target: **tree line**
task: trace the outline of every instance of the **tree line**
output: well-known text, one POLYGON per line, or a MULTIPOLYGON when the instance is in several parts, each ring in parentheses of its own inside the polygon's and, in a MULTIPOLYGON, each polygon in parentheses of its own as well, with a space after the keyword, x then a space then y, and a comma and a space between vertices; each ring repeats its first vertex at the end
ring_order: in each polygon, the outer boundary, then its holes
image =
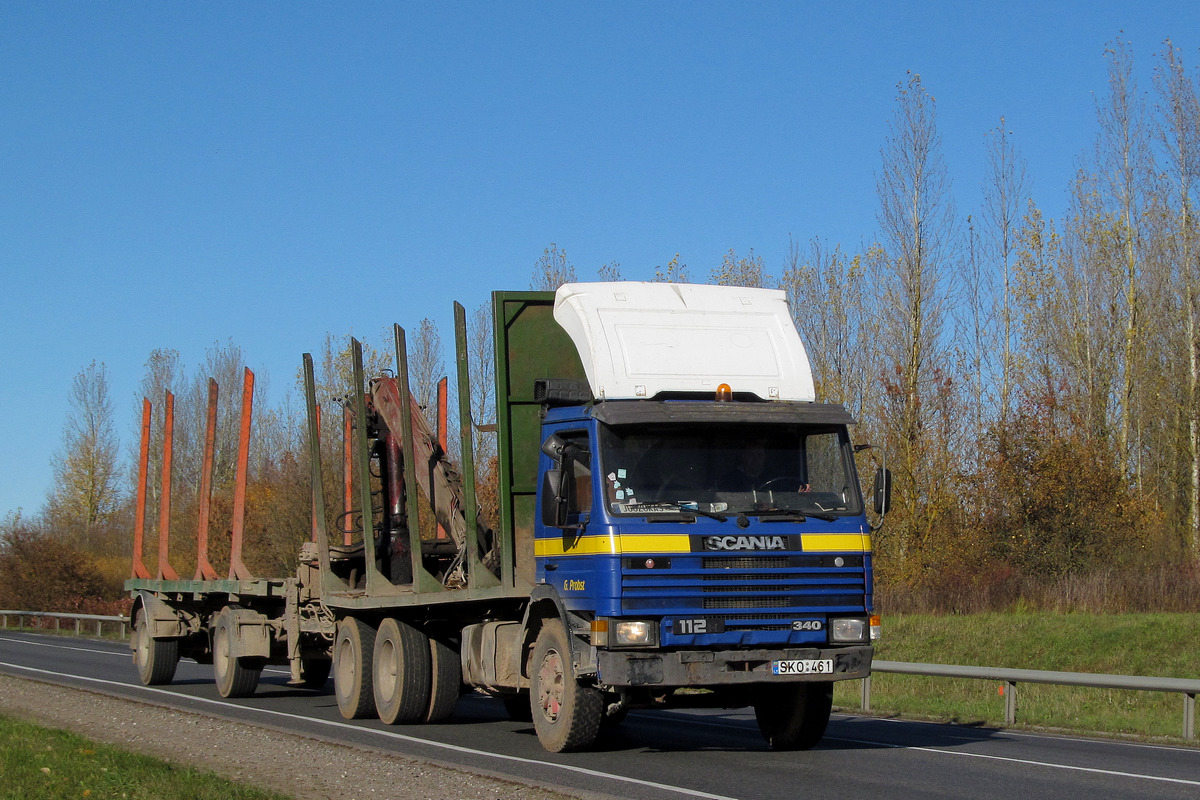
MULTIPOLYGON (((970 212, 956 209, 933 97, 917 73, 899 82, 876 174, 877 231, 860 246, 791 240, 782 263, 771 267, 755 251, 726 253, 720 263, 694 275, 678 255, 634 279, 770 287, 784 290, 813 364, 819 396, 845 404, 859 421, 857 440, 874 446, 859 456, 863 476, 883 462, 895 473, 895 508, 874 538, 878 605, 884 610, 970 611, 1030 606, 1067 610, 1196 609, 1200 576, 1200 235, 1194 209, 1200 165, 1200 84, 1169 40, 1156 55, 1150 90, 1137 86, 1131 47, 1118 40, 1106 48, 1107 86, 1097 103, 1094 144, 1077 161, 1065 214, 1052 220, 1037 205, 1021 149, 1002 116, 986 137, 986 179, 970 212)), ((38 585, 49 564, 71 565, 73 584, 115 603, 128 568, 134 454, 119 452, 104 365, 91 364, 74 379, 62 446, 53 458, 55 486, 43 509, 29 517, 9 513, 0 531, 0 600, 0 606, 36 608, 45 598, 14 596, 14 587, 38 585)), ((172 561, 181 575, 190 575, 208 377, 221 386, 212 530, 224 531, 230 513, 242 351, 231 342, 211 347, 204 363, 187 373, 172 350, 151 351, 141 392, 158 404, 168 389, 176 396, 172 561)), ((247 512, 247 558, 259 574, 286 574, 310 528, 304 410, 260 401, 255 408, 247 512)), ((330 530, 361 528, 340 506, 340 402, 352 387, 347 339, 327 336, 317 366, 330 530)), ((413 391, 431 409, 437 378, 447 373, 445 350, 431 321, 423 320, 409 339, 413 391)), ((474 424, 490 424, 492 364, 488 308, 480 307, 469 324, 474 424)), ((579 276, 564 247, 551 243, 532 266, 531 289, 552 289, 579 276)), ((494 508, 494 443, 481 431, 477 459, 484 503, 494 508)), ((363 355, 369 375, 392 367, 387 336, 363 355)), ((615 260, 595 269, 599 280, 624 279, 615 260)), ((147 511, 148 551, 153 556, 156 515, 147 511)), ((152 465, 150 508, 155 506, 160 476, 152 465)), ((153 453, 161 447, 161 414, 155 418, 153 453)))

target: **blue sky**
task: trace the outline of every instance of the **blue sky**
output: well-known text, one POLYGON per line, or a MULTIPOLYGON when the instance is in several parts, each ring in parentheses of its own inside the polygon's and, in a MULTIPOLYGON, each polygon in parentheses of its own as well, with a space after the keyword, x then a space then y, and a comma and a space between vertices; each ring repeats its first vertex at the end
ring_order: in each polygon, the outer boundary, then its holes
POLYGON ((916 71, 937 100, 938 122, 958 208, 964 215, 978 207, 987 133, 1003 117, 1027 160, 1036 201, 1053 217, 1062 213, 1068 179, 1095 136, 1095 97, 1105 94, 1104 44, 1120 34, 1132 43, 1141 90, 1150 91, 1154 55, 1170 36, 1190 66, 1200 65, 1200 3, 968 3, 293 3, 7 2, 0 5, 0 510, 38 510, 51 486, 50 457, 62 440, 70 379, 93 360, 107 364, 124 446, 132 443, 137 386, 150 349, 176 348, 190 370, 214 342, 235 341, 275 399, 291 388, 302 352, 319 349, 326 332, 378 339, 393 321, 414 330, 422 317, 433 317, 449 342, 452 301, 474 308, 494 289, 527 289, 535 262, 550 242, 563 247, 583 280, 614 260, 628 279, 648 279, 676 253, 702 281, 729 250, 758 252, 777 276, 790 240, 818 237, 853 250, 875 235, 875 178, 898 83, 916 71))

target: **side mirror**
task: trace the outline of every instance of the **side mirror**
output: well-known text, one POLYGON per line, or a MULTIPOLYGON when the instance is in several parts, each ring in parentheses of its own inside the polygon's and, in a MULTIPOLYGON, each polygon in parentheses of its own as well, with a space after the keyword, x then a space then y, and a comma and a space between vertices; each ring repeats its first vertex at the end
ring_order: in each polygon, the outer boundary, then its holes
POLYGON ((545 472, 543 480, 541 502, 541 518, 544 526, 561 528, 566 527, 570 497, 569 493, 572 483, 568 478, 569 473, 563 469, 552 469, 545 472))
POLYGON ((890 470, 880 466, 875 473, 873 488, 873 503, 875 514, 884 515, 890 510, 891 504, 892 482, 892 474, 890 470))
POLYGON ((541 447, 542 452, 556 462, 561 462, 568 444, 557 434, 551 434, 543 443, 541 447))

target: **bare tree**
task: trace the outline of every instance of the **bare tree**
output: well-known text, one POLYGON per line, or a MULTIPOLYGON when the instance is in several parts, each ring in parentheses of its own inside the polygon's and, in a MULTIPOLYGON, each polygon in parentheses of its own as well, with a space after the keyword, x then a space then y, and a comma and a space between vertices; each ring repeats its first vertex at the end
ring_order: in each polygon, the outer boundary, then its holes
POLYGON ((426 417, 432 421, 436 418, 436 404, 437 384, 445 374, 444 351, 439 331, 431 319, 423 318, 420 322, 416 334, 408 340, 409 375, 414 396, 421 407, 426 410, 426 417))
POLYGON ((1182 324, 1180 347, 1186 367, 1182 397, 1187 435, 1187 542, 1194 558, 1200 558, 1200 288, 1200 250, 1197 246, 1198 234, 1194 202, 1200 175, 1200 100, 1196 84, 1185 72, 1178 50, 1168 39, 1154 78, 1158 96, 1157 123, 1154 133, 1166 159, 1165 214, 1169 228, 1166 246, 1170 277, 1169 285, 1175 295, 1173 305, 1182 324))
POLYGON ((601 266, 597 272, 600 281, 620 281, 624 280, 619 262, 613 261, 601 266))
POLYGON ((1123 462, 1137 478, 1140 474, 1140 455, 1134 442, 1135 394, 1140 364, 1139 328, 1141 324, 1140 271, 1143 267, 1143 215, 1147 199, 1147 179, 1153 169, 1145 128, 1146 112, 1133 73, 1133 55, 1128 43, 1117 39, 1104 52, 1109 62, 1109 96, 1097 106, 1100 132, 1096 148, 1096 163, 1108 203, 1105 209, 1113 218, 1112 228, 1120 262, 1124 325, 1120 355, 1121 387, 1119 406, 1119 451, 1123 462))
POLYGON ((95 551, 97 542, 92 541, 117 510, 122 497, 119 458, 119 443, 113 422, 113 409, 106 366, 93 362, 74 377, 68 397, 69 408, 61 448, 52 458, 54 482, 50 503, 51 514, 59 533, 68 542, 95 551))
MULTIPOLYGON (((937 524, 944 497, 934 497, 926 476, 933 474, 948 475, 948 464, 934 463, 953 451, 954 441, 936 435, 955 428, 946 419, 935 416, 949 411, 948 398, 954 387, 944 345, 954 254, 955 217, 936 119, 934 98, 926 91, 919 75, 909 73, 908 80, 899 84, 896 105, 882 153, 882 169, 876 180, 880 204, 878 218, 886 259, 881 344, 889 362, 887 415, 902 506, 899 557, 903 563, 912 545, 921 546, 937 524)), ((943 481, 938 487, 949 492, 943 481)))
POLYGON ((680 254, 676 253, 666 266, 656 266, 654 277, 651 279, 655 282, 687 283, 689 279, 688 265, 679 263, 680 254))
POLYGON ((792 316, 809 355, 819 396, 842 403, 859 419, 878 412, 879 351, 875 344, 878 335, 877 316, 873 307, 876 295, 869 290, 877 263, 878 250, 847 257, 839 245, 832 246, 814 238, 804 251, 791 239, 780 287, 786 292, 792 316))
POLYGON ((712 272, 710 277, 712 282, 721 285, 751 287, 767 287, 771 282, 771 277, 766 271, 763 259, 751 248, 747 256, 739 259, 732 247, 723 257, 721 265, 712 272))
POLYGON ((999 415, 1002 421, 1011 409, 1014 378, 1014 341, 1015 329, 1012 301, 1013 270, 1017 231, 1029 192, 1026 162, 1011 140, 1012 131, 1008 130, 1005 118, 1001 117, 999 125, 988 134, 987 169, 983 192, 984 201, 981 219, 988 258, 1000 281, 997 315, 999 320, 1001 347, 1000 352, 998 405, 999 415))
POLYGON ((557 244, 551 243, 536 263, 531 279, 531 289, 536 290, 553 291, 563 284, 576 281, 576 272, 574 266, 569 263, 565 249, 560 249, 557 244))

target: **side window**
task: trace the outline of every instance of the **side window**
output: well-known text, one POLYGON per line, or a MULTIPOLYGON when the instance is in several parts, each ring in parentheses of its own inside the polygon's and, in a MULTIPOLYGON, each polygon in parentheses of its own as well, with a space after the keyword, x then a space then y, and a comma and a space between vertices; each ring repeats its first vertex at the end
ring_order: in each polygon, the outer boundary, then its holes
POLYGON ((572 432, 560 435, 567 444, 566 452, 570 454, 564 467, 570 470, 573 489, 570 494, 570 502, 568 506, 568 514, 588 513, 592 510, 593 494, 592 486, 591 447, 586 432, 572 432))
POLYGON ((820 434, 810 435, 805 438, 805 449, 807 472, 806 479, 812 493, 823 496, 827 500, 836 500, 843 507, 848 501, 848 480, 841 442, 837 433, 832 432, 820 434))

